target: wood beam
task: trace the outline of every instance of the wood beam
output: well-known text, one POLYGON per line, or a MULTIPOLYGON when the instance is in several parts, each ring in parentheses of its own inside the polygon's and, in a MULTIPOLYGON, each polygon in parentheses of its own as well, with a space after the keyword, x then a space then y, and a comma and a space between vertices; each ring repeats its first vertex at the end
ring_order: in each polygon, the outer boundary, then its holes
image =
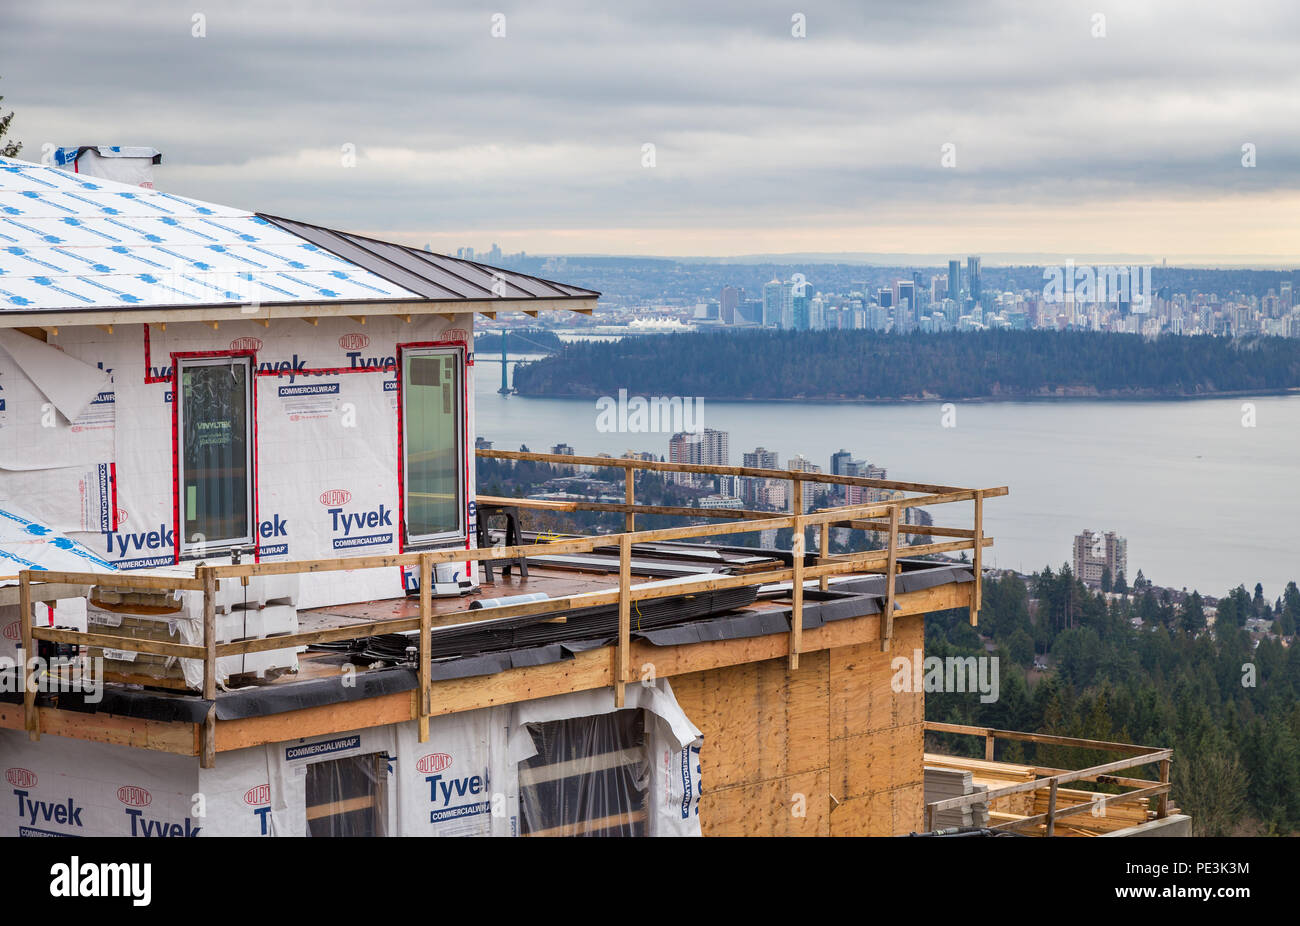
POLYGON ((614 674, 615 692, 615 707, 622 708, 625 702, 625 688, 629 667, 630 637, 631 581, 631 563, 632 547, 630 535, 625 534, 620 537, 620 556, 618 610, 618 640, 614 655, 616 665, 614 674))
POLYGON ((24 570, 19 573, 20 591, 19 601, 20 613, 20 638, 22 643, 24 664, 18 676, 23 682, 24 725, 31 741, 39 741, 39 717, 35 706, 36 686, 26 677, 36 652, 36 647, 32 631, 32 606, 29 570, 24 570))
POLYGON ((893 632, 894 608, 896 595, 898 528, 899 508, 891 505, 889 515, 888 553, 886 568, 886 577, 887 588, 881 644, 881 652, 889 652, 893 632))
POLYGON ((431 708, 431 638, 433 568, 431 559, 426 553, 420 556, 419 570, 420 614, 418 658, 419 662, 418 676, 419 694, 418 742, 427 742, 429 737, 429 716, 431 708))

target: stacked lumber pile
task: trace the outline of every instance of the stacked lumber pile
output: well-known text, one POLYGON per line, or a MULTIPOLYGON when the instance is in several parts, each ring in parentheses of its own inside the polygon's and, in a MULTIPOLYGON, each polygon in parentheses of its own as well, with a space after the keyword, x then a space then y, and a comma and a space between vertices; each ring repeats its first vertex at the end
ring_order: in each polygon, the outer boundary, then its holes
MULTIPOLYGON (((1155 804, 1150 798, 1122 801, 1122 794, 1100 795, 1096 792, 1060 787, 1057 792, 1057 809, 1062 810, 1106 798, 1104 805, 1099 802, 1094 812, 1074 814, 1055 823, 1054 834, 1060 836, 1095 836, 1139 825, 1154 817, 1155 804)), ((944 798, 930 796, 931 771, 943 770, 971 775, 971 787, 993 790, 1046 777, 1054 770, 964 757, 927 753, 923 756, 926 767, 926 803, 944 798)), ((1050 790, 1045 786, 1035 790, 993 799, 987 813, 987 825, 995 826, 1047 813, 1050 790)), ((1045 824, 1019 828, 1023 834, 1045 834, 1045 824)), ((937 823, 936 825, 971 825, 956 823, 937 823)), ((1171 803, 1170 813, 1179 812, 1171 803)))
MULTIPOLYGON (((924 753, 924 763, 927 767, 944 768, 971 772, 973 785, 992 791, 1012 785, 1032 781, 1039 777, 1035 768, 1031 766, 989 761, 972 758, 931 753, 924 753)), ((989 810, 1025 816, 1032 815, 1033 792, 1023 792, 992 800, 989 810)))
MULTIPOLYGON (((952 768, 934 767, 927 765, 924 770, 924 800, 927 805, 935 802, 987 791, 987 786, 974 784, 971 772, 952 768)), ((946 809, 935 813, 934 827, 939 829, 966 826, 986 827, 989 823, 989 810, 986 802, 978 802, 966 806, 946 809)))
MULTIPOLYGON (((165 588, 114 587, 106 584, 92 587, 87 606, 87 626, 90 631, 150 641, 196 644, 202 643, 203 605, 202 593, 165 588)), ((214 603, 218 643, 281 636, 297 632, 298 575, 268 577, 253 576, 247 587, 237 580, 221 583, 214 603)), ((202 686, 202 663, 197 660, 135 652, 131 650, 90 647, 88 653, 92 660, 101 659, 104 680, 176 689, 196 689, 202 686)), ((219 682, 224 684, 233 676, 269 678, 287 671, 296 671, 298 648, 287 648, 218 658, 216 667, 219 682)))
MULTIPOLYGON (((1148 797, 1117 803, 1123 795, 1099 795, 1094 792, 1063 788, 1057 788, 1057 811, 1083 804, 1093 803, 1100 797, 1110 798, 1104 803, 1097 803, 1092 812, 1075 814, 1056 823, 1054 832, 1058 835, 1091 836, 1139 825, 1151 818, 1148 797)), ((1034 792, 1033 814, 1045 814, 1048 809, 1049 794, 1047 788, 1034 792)))

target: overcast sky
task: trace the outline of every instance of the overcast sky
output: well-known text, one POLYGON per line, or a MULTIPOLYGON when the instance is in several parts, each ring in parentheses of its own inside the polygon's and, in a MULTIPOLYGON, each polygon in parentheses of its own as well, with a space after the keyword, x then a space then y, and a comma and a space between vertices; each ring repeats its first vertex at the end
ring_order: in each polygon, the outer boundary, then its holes
POLYGON ((156 185, 172 192, 447 250, 498 243, 508 251, 685 255, 827 252, 996 255, 1150 258, 1175 262, 1293 264, 1300 247, 1300 6, 1292 0, 944 2, 599 2, 215 2, 1 1, 0 90, 24 159, 39 160, 44 143, 154 145, 164 153, 156 185), (1257 167, 1241 165, 1246 143, 1255 145, 1257 167), (806 38, 793 37, 795 13, 805 16, 806 38), (944 144, 955 145, 955 167, 943 167, 944 144), (504 38, 491 35, 497 13, 504 14, 504 38), (645 145, 654 144, 654 167, 643 166, 645 145), (356 147, 355 167, 343 166, 348 145, 356 147), (193 37, 199 13, 207 36, 193 37))

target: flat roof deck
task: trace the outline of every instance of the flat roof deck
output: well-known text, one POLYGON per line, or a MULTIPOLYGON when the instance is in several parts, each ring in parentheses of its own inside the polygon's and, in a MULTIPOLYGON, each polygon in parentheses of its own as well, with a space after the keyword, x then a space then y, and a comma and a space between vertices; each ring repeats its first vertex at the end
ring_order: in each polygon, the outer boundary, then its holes
MULTIPOLYGON (((311 648, 299 655, 299 672, 217 693, 211 701, 195 691, 173 691, 106 683, 99 703, 87 703, 82 692, 37 695, 43 732, 138 745, 194 755, 197 739, 165 740, 149 733, 154 726, 200 728, 212 709, 221 729, 240 721, 276 721, 271 727, 218 741, 218 752, 260 742, 410 720, 410 702, 420 685, 415 665, 352 665, 353 684, 338 684, 351 659, 339 650, 311 648), (276 716, 314 714, 312 722, 283 725, 276 716)), ((529 619, 495 617, 495 609, 466 610, 470 602, 541 592, 553 598, 607 591, 618 578, 607 571, 530 563, 528 578, 495 570, 495 584, 483 584, 475 595, 431 600, 434 641, 443 632, 470 633, 457 653, 432 660, 432 713, 449 713, 519 699, 519 683, 531 698, 611 684, 609 651, 617 644, 617 626, 606 626, 616 606, 561 610, 529 619), (597 622, 556 625, 553 640, 504 646, 474 636, 504 622, 535 628, 542 617, 584 616, 597 622), (493 691, 505 677, 511 679, 504 692, 493 691)), ((631 636, 634 664, 652 660, 664 675, 784 656, 793 611, 791 582, 749 587, 757 596, 736 607, 698 605, 700 593, 658 600, 671 609, 694 603, 697 613, 639 628, 634 615, 631 636)), ((864 572, 831 577, 828 592, 820 592, 814 579, 805 584, 802 623, 809 650, 879 639, 887 588, 884 574, 864 572)), ((898 560, 896 617, 967 605, 974 585, 971 566, 937 561, 898 560)), ((299 611, 300 632, 354 628, 362 640, 375 623, 419 616, 419 599, 402 597, 299 611)), ((23 729, 22 695, 0 692, 0 727, 23 729)), ((641 571, 632 578, 633 585, 664 580, 641 571)), ((789 558, 789 552, 750 550, 762 558, 789 558)))

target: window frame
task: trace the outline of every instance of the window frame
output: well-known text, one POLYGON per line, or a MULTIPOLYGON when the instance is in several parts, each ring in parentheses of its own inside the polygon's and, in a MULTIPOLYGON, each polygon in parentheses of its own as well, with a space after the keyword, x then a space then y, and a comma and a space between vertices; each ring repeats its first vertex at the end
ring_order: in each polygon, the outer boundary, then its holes
POLYGON ((256 368, 255 357, 249 353, 218 353, 193 356, 175 355, 173 361, 176 380, 172 394, 176 419, 176 456, 175 500, 177 520, 176 528, 176 558, 202 558, 212 554, 255 545, 257 536, 256 499, 256 409, 255 386, 256 368), (247 372, 245 431, 246 513, 248 532, 244 537, 214 541, 207 539, 197 542, 185 538, 185 504, 184 492, 186 468, 184 374, 187 369, 203 366, 232 366, 238 363, 245 364, 247 372))
POLYGON ((468 541, 468 459, 467 455, 468 403, 466 394, 468 379, 468 352, 464 344, 459 342, 429 342, 398 346, 397 380, 399 397, 398 418, 401 488, 401 548, 405 550, 447 546, 468 541), (411 488, 408 461, 407 403, 410 389, 405 379, 408 356, 452 356, 455 370, 453 417, 455 421, 457 472, 457 529, 431 534, 414 535, 410 532, 408 499, 411 488))

